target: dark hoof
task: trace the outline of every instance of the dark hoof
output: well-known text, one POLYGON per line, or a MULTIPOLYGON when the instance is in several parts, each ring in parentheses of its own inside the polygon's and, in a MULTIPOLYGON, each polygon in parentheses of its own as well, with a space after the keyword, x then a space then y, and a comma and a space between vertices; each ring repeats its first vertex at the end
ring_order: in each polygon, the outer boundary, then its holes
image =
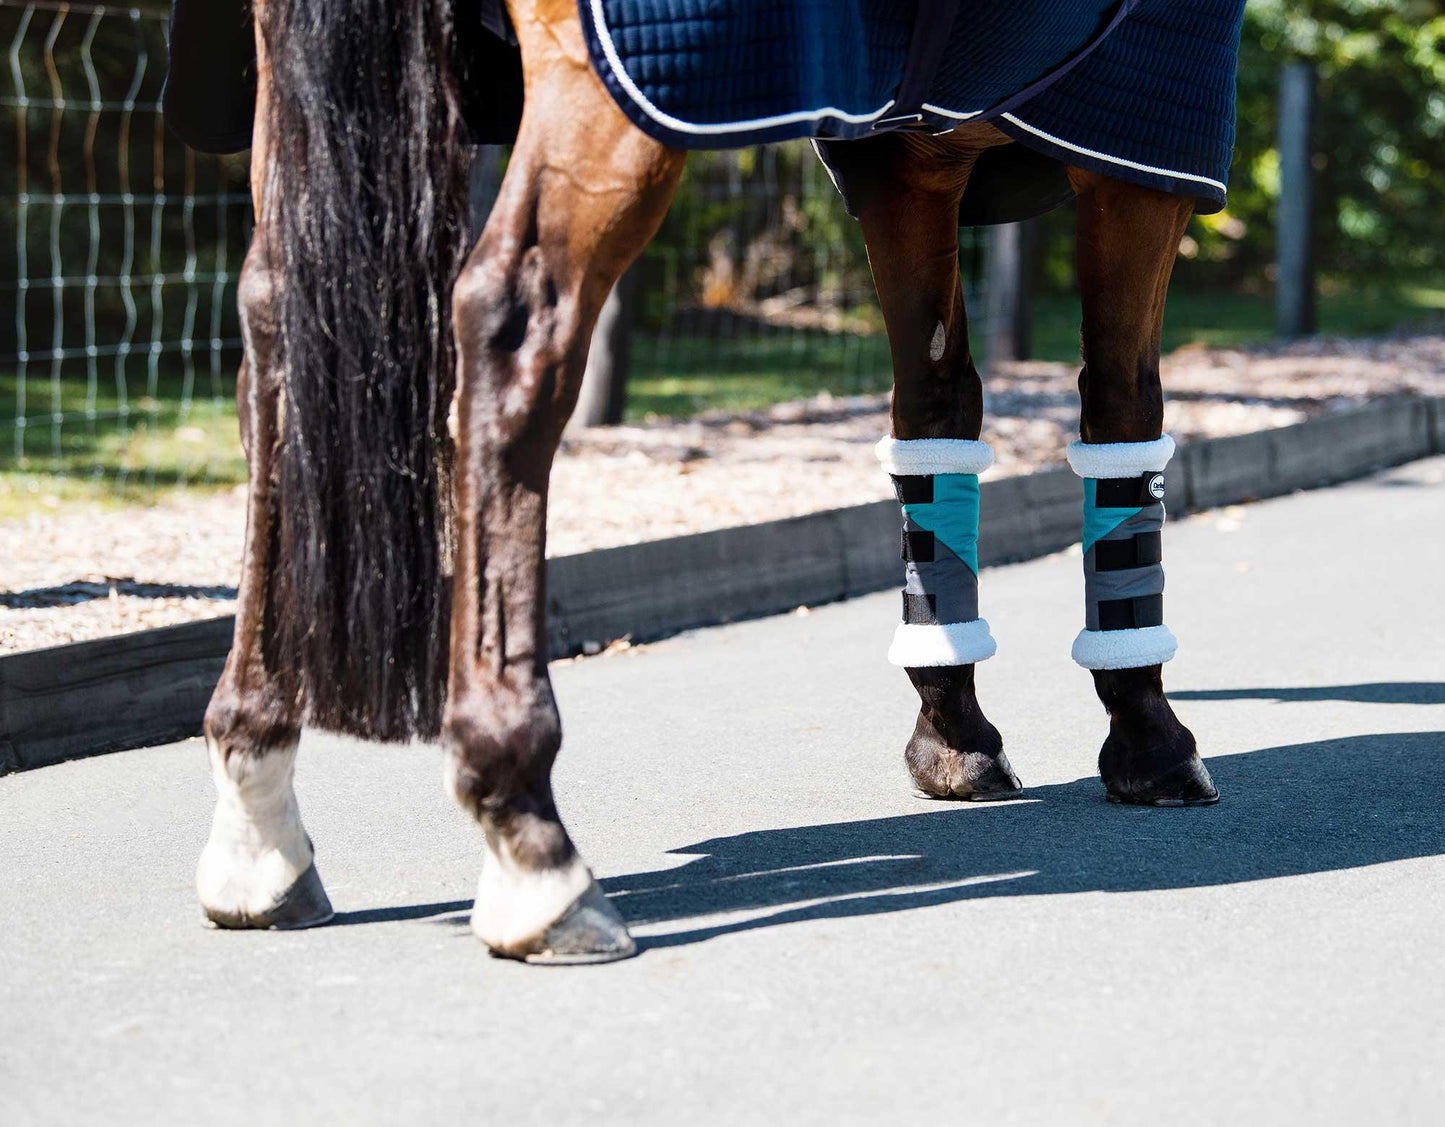
POLYGON ((205 908, 206 917, 217 927, 227 929, 258 929, 297 930, 319 926, 329 922, 335 915, 314 862, 270 908, 258 913, 244 913, 205 908))
POLYGON ((520 959, 532 965, 568 966, 609 963, 630 958, 637 954, 637 947, 620 915, 594 880, 583 894, 540 936, 506 951, 491 949, 492 954, 501 957, 520 959))
POLYGON ((1194 735, 1178 720, 1163 693, 1160 665, 1133 669, 1093 671, 1097 691, 1110 716, 1110 732, 1099 753, 1098 768, 1110 802, 1165 807, 1208 806, 1219 801, 1219 794, 1199 756, 1194 735))
POLYGON ((1005 756, 1001 736, 979 709, 974 691, 974 666, 908 668, 907 672, 921 699, 914 730, 905 749, 905 761, 921 798, 995 801, 1020 797, 1023 788, 1005 756))
POLYGON ((1107 800, 1114 803, 1163 807, 1188 807, 1213 805, 1219 801, 1220 796, 1203 761, 1195 754, 1191 759, 1155 778, 1144 781, 1129 779, 1105 780, 1107 800))
POLYGON ((910 754, 909 766, 920 796, 929 799, 957 799, 980 802, 1007 800, 1021 796, 1023 789, 1004 752, 1000 750, 993 755, 975 751, 961 752, 945 749, 928 757, 926 762, 916 763, 910 754))

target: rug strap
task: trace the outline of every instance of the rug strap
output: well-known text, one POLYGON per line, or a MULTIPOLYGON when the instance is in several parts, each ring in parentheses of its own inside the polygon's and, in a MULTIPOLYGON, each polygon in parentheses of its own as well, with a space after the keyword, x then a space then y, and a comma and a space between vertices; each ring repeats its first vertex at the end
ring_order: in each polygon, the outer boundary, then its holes
POLYGON ((993 656, 997 648, 986 621, 978 617, 977 548, 979 524, 979 475, 993 463, 990 445, 976 440, 940 439, 902 440, 883 438, 876 447, 876 455, 891 477, 903 512, 902 555, 905 571, 901 619, 888 653, 889 662, 904 667, 969 665, 993 656))
POLYGON ((924 121, 923 103, 928 98, 948 44, 953 24, 960 5, 959 0, 918 0, 907 59, 894 101, 887 115, 874 124, 874 129, 886 129, 924 121))
POLYGON ((1081 666, 1091 669, 1125 669, 1160 664, 1173 658, 1178 643, 1163 622, 1162 530, 1165 519, 1165 468, 1174 451, 1174 441, 1167 435, 1151 442, 1096 444, 1074 442, 1068 449, 1069 464, 1083 480, 1083 550, 1085 589, 1085 626, 1074 642, 1072 656, 1081 666))

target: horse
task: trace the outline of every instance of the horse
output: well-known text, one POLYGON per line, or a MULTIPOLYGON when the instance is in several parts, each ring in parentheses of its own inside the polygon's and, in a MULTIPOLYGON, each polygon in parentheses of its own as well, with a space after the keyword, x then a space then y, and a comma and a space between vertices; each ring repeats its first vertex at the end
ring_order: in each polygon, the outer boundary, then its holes
MULTIPOLYGON (((823 13, 836 40, 845 15, 865 12, 903 76, 860 64, 772 68, 733 50, 759 82, 859 81, 889 93, 883 106, 761 116, 716 129, 659 105, 675 73, 646 88, 624 53, 657 42, 615 26, 634 6, 606 0, 381 0, 259 0, 216 49, 255 56, 246 101, 256 225, 237 290, 244 346, 236 393, 248 470, 247 526, 233 645, 203 723, 218 804, 196 876, 203 914, 219 928, 307 928, 333 917, 291 784, 301 729, 308 724, 372 739, 440 741, 449 793, 480 825, 484 854, 470 926, 494 955, 543 964, 601 963, 634 955, 637 947, 568 835, 549 781, 562 731, 546 668, 545 526, 550 468, 582 379, 591 332, 610 289, 659 228, 692 144, 739 145, 810 134, 863 232, 892 355, 891 432, 878 447, 903 509, 904 612, 890 648, 921 700, 903 758, 921 796, 978 801, 1014 799, 1023 787, 975 694, 975 666, 995 649, 977 600, 978 474, 988 467, 981 379, 971 353, 957 251, 960 222, 984 221, 979 185, 1016 189, 1026 211, 1075 198, 1081 324, 1080 435, 1069 456, 1084 488, 1085 627, 1073 647, 1110 719, 1097 767, 1109 800, 1153 806, 1205 806, 1219 799, 1192 735, 1165 700, 1161 671, 1176 643, 1162 621, 1164 470, 1170 455, 1159 372, 1161 325, 1172 265, 1191 214, 1223 206, 1241 0, 1075 0, 995 6, 921 1, 915 14, 873 1, 779 6, 711 0, 687 27, 721 48, 740 36, 727 13, 823 13), (1213 159, 1191 169, 1102 150, 1038 119, 1065 83, 1099 127, 1120 132, 1159 108, 1134 94, 1130 115, 1111 105, 1096 60, 1134 58, 1171 82, 1185 51, 1211 53, 1223 75, 1182 118, 1178 137, 1213 132, 1213 159), (478 118, 516 133, 497 201, 474 247, 466 240, 467 128, 478 118), (998 80, 982 111, 927 101, 941 74, 968 71, 998 80), (1150 33, 1174 19, 1179 58, 1160 62, 1118 36, 1150 33), (981 25, 960 38, 953 21, 982 14, 1004 21, 1000 40, 981 25), (487 86, 521 95, 515 106, 471 104, 487 86), (1035 73, 996 71, 1028 46, 1035 73), (1082 28, 1062 42, 1044 16, 1082 28)), ((184 72, 205 72, 178 7, 167 113, 185 117, 184 72)))

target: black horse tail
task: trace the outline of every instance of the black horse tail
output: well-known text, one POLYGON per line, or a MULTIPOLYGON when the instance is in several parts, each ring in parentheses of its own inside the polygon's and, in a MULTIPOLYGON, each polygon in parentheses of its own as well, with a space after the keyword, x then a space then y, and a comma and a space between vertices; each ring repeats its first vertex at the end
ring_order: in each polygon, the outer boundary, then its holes
POLYGON ((284 397, 278 476, 278 537, 265 629, 267 664, 295 684, 309 724, 378 739, 436 736, 445 697, 451 546, 451 446, 446 423, 455 379, 449 295, 465 251, 468 149, 463 142, 451 0, 267 0, 260 18, 271 70, 270 136, 275 158, 267 224, 274 272, 284 397))

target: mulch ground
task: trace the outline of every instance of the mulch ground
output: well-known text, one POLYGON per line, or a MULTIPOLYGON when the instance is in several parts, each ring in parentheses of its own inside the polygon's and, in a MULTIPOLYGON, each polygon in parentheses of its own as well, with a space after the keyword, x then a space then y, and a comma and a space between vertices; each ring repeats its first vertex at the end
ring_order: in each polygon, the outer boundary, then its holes
MULTIPOLYGON (((890 497, 890 484, 873 459, 872 446, 888 427, 887 396, 840 398, 822 396, 753 413, 587 430, 567 436, 553 475, 548 554, 561 555, 790 516, 890 497)), ((38 511, 23 520, 0 523, 0 654, 231 613, 244 529, 244 492, 170 494, 146 509, 38 511)), ((1274 428, 1399 392, 1445 396, 1445 334, 1367 340, 1320 339, 1248 350, 1188 348, 1165 358, 1166 428, 1180 441, 1274 428)), ((1079 420, 1075 365, 1029 362, 1005 366, 987 377, 984 437, 994 445, 998 461, 990 476, 1018 474, 1061 461, 1079 420)))

